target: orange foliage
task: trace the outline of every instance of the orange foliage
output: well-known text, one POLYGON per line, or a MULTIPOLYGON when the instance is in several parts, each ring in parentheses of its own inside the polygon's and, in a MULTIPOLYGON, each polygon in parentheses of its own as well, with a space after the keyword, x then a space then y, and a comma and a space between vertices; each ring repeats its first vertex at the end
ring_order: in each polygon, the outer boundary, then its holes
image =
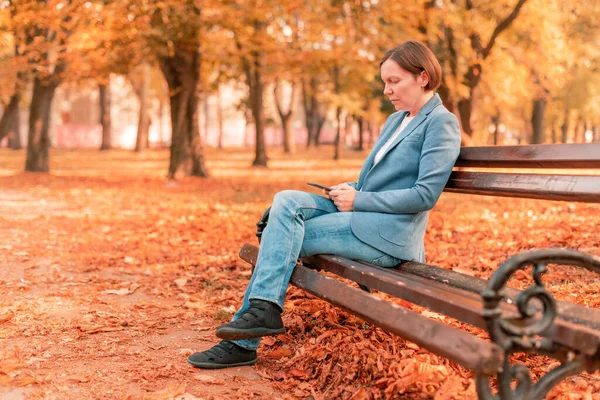
MULTIPOLYGON (((471 399, 476 396, 471 372, 399 338, 393 336, 297 289, 290 289, 284 319, 288 333, 262 341, 257 367, 205 372, 191 367, 184 360, 191 352, 207 349, 218 341, 212 331, 234 314, 250 276, 249 267, 236 257, 243 243, 255 243, 254 225, 278 189, 313 190, 304 183, 309 180, 331 184, 355 178, 365 154, 347 153, 341 162, 330 162, 331 148, 290 156, 272 150, 270 169, 250 169, 251 150, 207 150, 207 163, 214 178, 166 181, 163 177, 168 161, 168 151, 149 151, 142 155, 121 151, 53 151, 51 175, 21 174, 25 153, 0 149, 0 395, 12 392, 34 398, 80 399, 85 398, 153 399, 240 398, 390 399, 397 398, 471 399)), ((429 263, 486 278, 507 256, 523 250, 551 246, 571 247, 600 255, 600 240, 596 229, 600 221, 600 205, 493 198, 445 194, 432 214, 426 240, 429 263)), ((560 297, 596 308, 600 307, 600 280, 584 271, 553 269, 547 277, 549 287, 560 297)), ((560 384, 548 397, 555 399, 600 399, 600 373, 579 375, 560 384)), ((518 360, 527 364, 538 378, 552 366, 552 361, 519 355, 518 360)), ((518 276, 513 285, 523 286, 527 281, 518 276)), ((472 333, 483 335, 481 331, 467 327, 472 333)))

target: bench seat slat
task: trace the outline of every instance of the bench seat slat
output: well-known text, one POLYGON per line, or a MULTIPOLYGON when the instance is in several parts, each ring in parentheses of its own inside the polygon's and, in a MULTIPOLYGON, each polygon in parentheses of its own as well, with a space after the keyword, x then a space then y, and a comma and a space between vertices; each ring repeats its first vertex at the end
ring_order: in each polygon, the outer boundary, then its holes
MULTIPOLYGON (((487 280, 463 274, 443 268, 415 262, 406 262, 397 267, 398 270, 451 286, 457 288, 475 293, 481 293, 487 286, 487 280)), ((559 318, 578 324, 582 324, 600 331, 600 310, 590 308, 563 301, 556 301, 558 314, 559 318)), ((514 303, 521 292, 520 290, 509 287, 506 287, 500 292, 514 303)))
POLYGON ((595 203, 600 202, 600 175, 561 175, 527 174, 457 171, 453 171, 444 190, 450 192, 484 195, 566 201, 588 202, 595 203))
MULTIPOLYGON (((388 269, 357 262, 340 257, 324 255, 302 259, 310 263, 309 267, 322 269, 358 283, 427 308, 435 312, 441 313, 469 324, 483 329, 487 329, 483 315, 483 305, 481 297, 477 294, 417 276, 411 275, 398 270, 388 269)), ((568 346, 590 355, 596 354, 600 347, 600 331, 589 327, 579 325, 557 318, 554 323, 543 335, 558 343, 568 346)), ((506 317, 515 317, 519 315, 515 306, 507 303, 501 303, 501 308, 506 317)))
POLYGON ((503 360, 503 353, 500 347, 454 327, 427 318, 411 310, 383 300, 373 295, 347 285, 342 282, 319 273, 299 264, 295 269, 290 283, 304 290, 352 313, 359 317, 403 338, 472 370, 476 373, 484 375, 493 375, 500 370, 503 360))
POLYGON ((600 168, 600 143, 593 143, 589 144, 560 144, 516 146, 496 146, 462 147, 459 157, 455 165, 459 167, 490 168, 546 168, 550 169, 569 168, 600 168))

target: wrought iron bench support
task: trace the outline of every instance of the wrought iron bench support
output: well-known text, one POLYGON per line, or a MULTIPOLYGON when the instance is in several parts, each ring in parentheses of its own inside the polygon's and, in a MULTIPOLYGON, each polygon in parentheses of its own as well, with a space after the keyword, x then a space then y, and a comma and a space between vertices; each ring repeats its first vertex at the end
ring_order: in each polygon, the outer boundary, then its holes
POLYGON ((541 399, 559 382, 567 377, 587 370, 591 372, 600 368, 600 361, 597 354, 585 354, 564 348, 548 339, 539 337, 553 324, 557 314, 556 303, 551 293, 547 291, 542 280, 542 275, 547 272, 548 264, 579 266, 600 274, 600 259, 591 255, 572 250, 560 249, 541 249, 518 254, 508 259, 493 275, 486 290, 481 293, 484 301, 484 315, 491 340, 505 350, 504 366, 501 372, 497 374, 498 395, 491 394, 489 376, 476 376, 476 384, 479 398, 487 400, 500 399, 510 400, 541 399), (519 295, 516 303, 521 317, 510 319, 504 318, 500 306, 503 297, 500 292, 514 273, 530 266, 534 267, 531 271, 534 284, 519 295), (561 360, 561 364, 549 372, 533 385, 529 371, 524 365, 510 365, 510 355, 516 352, 526 352, 546 355, 561 360), (542 309, 531 306, 534 299, 542 303, 542 309), (514 391, 510 385, 514 379, 518 384, 514 391))

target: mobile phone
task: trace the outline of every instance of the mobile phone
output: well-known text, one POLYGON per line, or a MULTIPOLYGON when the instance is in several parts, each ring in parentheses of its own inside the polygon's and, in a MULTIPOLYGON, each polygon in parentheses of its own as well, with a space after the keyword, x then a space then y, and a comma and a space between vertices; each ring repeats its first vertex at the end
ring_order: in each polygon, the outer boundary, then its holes
POLYGON ((329 191, 333 190, 330 187, 322 185, 317 183, 311 182, 307 182, 308 185, 325 190, 329 191))

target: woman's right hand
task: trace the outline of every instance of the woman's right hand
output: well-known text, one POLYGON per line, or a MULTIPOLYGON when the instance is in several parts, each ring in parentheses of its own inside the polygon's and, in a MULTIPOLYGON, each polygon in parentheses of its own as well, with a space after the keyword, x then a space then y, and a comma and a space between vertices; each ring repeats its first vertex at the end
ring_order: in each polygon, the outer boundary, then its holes
POLYGON ((330 187, 330 190, 341 190, 354 189, 354 188, 346 183, 339 183, 341 184, 334 185, 330 187))
POLYGON ((346 212, 353 211, 354 205, 354 200, 356 193, 356 189, 346 183, 342 183, 331 187, 331 191, 327 193, 328 197, 332 200, 339 211, 346 212))

